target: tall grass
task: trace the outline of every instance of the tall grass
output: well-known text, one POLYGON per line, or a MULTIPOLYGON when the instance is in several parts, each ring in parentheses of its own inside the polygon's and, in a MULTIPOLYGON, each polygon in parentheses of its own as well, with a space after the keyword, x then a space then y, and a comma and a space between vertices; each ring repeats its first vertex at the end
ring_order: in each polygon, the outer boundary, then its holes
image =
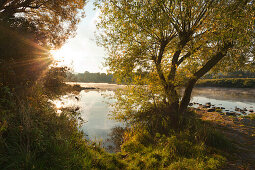
POLYGON ((64 110, 59 116, 54 108, 48 101, 48 99, 41 88, 36 88, 30 89, 26 96, 16 96, 11 90, 6 87, 1 87, 0 90, 1 95, 0 96, 0 169, 109 169, 114 167, 120 169, 124 167, 124 165, 121 161, 117 160, 115 156, 107 153, 97 146, 88 144, 88 143, 84 138, 84 134, 78 130, 77 118, 78 113, 73 112, 73 108, 64 110))
MULTIPOLYGON (((156 132, 157 129, 151 130, 151 122, 144 123, 140 125, 134 126, 125 133, 124 137, 124 141, 121 147, 121 152, 118 154, 119 158, 125 157, 125 160, 128 162, 129 168, 148 169, 216 169, 222 167, 226 161, 226 156, 233 148, 230 142, 218 131, 209 124, 197 118, 193 112, 189 112, 180 122, 180 126, 176 130, 175 126, 168 125, 166 126, 162 121, 162 127, 167 127, 164 131, 159 133, 150 133, 152 132, 156 132)), ((157 120, 155 121, 159 122, 161 121, 157 120)))
POLYGON ((232 147, 229 141, 209 124, 198 119, 192 111, 183 117, 179 117, 178 126, 173 126, 170 116, 166 113, 159 114, 164 116, 157 116, 158 112, 167 112, 167 108, 162 108, 158 110, 152 107, 144 110, 147 113, 137 112, 136 121, 133 121, 132 127, 127 129, 124 133, 123 140, 119 139, 122 143, 120 152, 116 154, 109 154, 95 144, 91 144, 84 138, 84 134, 78 130, 77 116, 80 114, 74 112, 74 108, 65 109, 61 114, 57 114, 53 106, 48 102, 48 98, 41 87, 35 87, 29 90, 25 96, 16 96, 12 90, 6 87, 0 87, 0 169, 147 169, 159 169, 163 168, 170 169, 217 169, 223 166, 226 161, 225 155, 231 151, 232 147))

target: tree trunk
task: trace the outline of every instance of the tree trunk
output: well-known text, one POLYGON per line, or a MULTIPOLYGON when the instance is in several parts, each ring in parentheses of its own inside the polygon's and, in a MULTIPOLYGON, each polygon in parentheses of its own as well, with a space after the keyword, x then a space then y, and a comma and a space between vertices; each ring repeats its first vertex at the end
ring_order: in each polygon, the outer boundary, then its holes
POLYGON ((167 94, 166 98, 167 96, 167 102, 168 114, 174 116, 178 115, 179 109, 179 98, 177 92, 174 87, 173 85, 169 85, 165 87, 165 93, 167 94))
POLYGON ((226 42, 212 58, 200 69, 195 73, 194 74, 194 78, 189 81, 187 85, 182 99, 180 105, 179 109, 179 113, 182 114, 187 110, 188 104, 189 104, 192 91, 198 79, 202 77, 204 75, 210 70, 225 56, 226 56, 227 52, 229 48, 233 47, 233 44, 230 42, 226 42))
POLYGON ((185 89, 184 94, 181 101, 179 109, 179 113, 182 114, 184 114, 187 109, 187 108, 189 104, 192 92, 193 89, 197 81, 197 79, 191 79, 188 83, 188 84, 185 89))

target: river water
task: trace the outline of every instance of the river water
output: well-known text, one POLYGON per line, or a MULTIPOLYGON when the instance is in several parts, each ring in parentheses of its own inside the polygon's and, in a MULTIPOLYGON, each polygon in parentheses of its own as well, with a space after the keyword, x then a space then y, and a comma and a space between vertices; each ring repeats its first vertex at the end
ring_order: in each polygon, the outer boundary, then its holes
MULTIPOLYGON (((96 85, 101 89, 97 90, 85 90, 81 91, 79 95, 69 95, 63 96, 61 100, 55 102, 57 108, 69 106, 79 107, 80 109, 81 117, 86 121, 81 128, 85 133, 87 138, 91 140, 99 141, 103 142, 109 138, 109 135, 114 127, 123 127, 123 124, 114 120, 110 119, 110 113, 112 108, 107 104, 113 102, 113 98, 112 100, 105 96, 110 96, 114 94, 114 90, 119 87, 115 85, 102 84, 106 86, 96 85)), ((255 110, 255 89, 240 89, 218 88, 195 88, 193 91, 191 102, 203 104, 210 102, 217 107, 224 107, 226 111, 234 111, 236 106, 237 107, 242 109, 247 107, 247 114, 249 114, 249 110, 255 110)), ((95 86, 95 84, 84 83, 80 86, 87 87, 95 86)))

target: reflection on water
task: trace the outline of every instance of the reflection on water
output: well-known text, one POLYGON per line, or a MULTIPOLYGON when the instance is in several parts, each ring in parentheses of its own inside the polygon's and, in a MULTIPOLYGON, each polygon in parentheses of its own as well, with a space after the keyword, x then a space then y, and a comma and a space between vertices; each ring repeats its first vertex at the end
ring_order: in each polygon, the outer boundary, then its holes
POLYGON ((98 91, 82 91, 80 94, 80 100, 79 104, 82 118, 87 121, 82 128, 82 130, 89 136, 87 137, 91 139, 102 140, 100 139, 105 140, 113 127, 117 126, 121 126, 122 124, 113 120, 109 119, 109 114, 111 109, 108 105, 107 102, 113 102, 103 96, 108 95, 113 95, 113 91, 106 91, 102 92, 98 91))
POLYGON ((126 129, 126 128, 119 126, 115 126, 117 127, 112 128, 110 133, 109 134, 108 138, 106 139, 104 143, 107 150, 108 151, 112 153, 115 152, 120 152, 121 150, 121 146, 123 142, 123 136, 126 129))
MULTIPOLYGON (((92 91, 86 91, 79 92, 81 93, 77 96, 73 95, 69 95, 63 96, 61 101, 56 101, 56 107, 60 108, 63 106, 74 106, 80 108, 81 116, 86 122, 81 128, 85 133, 90 140, 102 141, 104 143, 103 146, 107 147, 114 151, 118 150, 118 148, 111 149, 111 146, 118 145, 122 142, 118 134, 123 133, 123 129, 124 125, 120 123, 113 120, 109 119, 109 115, 111 108, 106 104, 114 101, 104 97, 106 95, 112 95, 115 93, 112 91, 98 91, 100 90, 92 91)), ((255 89, 235 89, 213 88, 197 88, 193 90, 192 101, 193 102, 204 104, 207 102, 210 102, 216 106, 221 106, 227 108, 224 110, 234 110, 235 106, 242 108, 246 107, 249 111, 250 108, 255 109, 255 89)))

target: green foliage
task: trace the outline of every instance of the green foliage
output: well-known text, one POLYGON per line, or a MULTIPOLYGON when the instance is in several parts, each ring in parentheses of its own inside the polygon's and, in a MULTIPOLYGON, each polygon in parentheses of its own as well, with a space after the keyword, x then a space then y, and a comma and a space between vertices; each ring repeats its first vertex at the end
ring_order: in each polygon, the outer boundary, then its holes
POLYGON ((169 1, 165 0, 159 1, 130 1, 122 0, 102 1, 98 0, 97 6, 100 10, 99 22, 97 26, 99 31, 98 38, 98 42, 107 49, 109 57, 106 60, 106 64, 119 82, 123 82, 134 85, 138 85, 138 89, 142 85, 148 85, 146 90, 149 94, 144 96, 154 95, 170 105, 172 105, 172 109, 168 112, 182 113, 186 110, 189 103, 192 90, 196 82, 207 73, 227 72, 235 70, 254 70, 254 16, 254 1, 233 1, 225 0, 221 1, 201 0, 187 0, 169 1), (185 92, 183 96, 178 90, 179 87, 185 87, 185 92))
POLYGON ((199 170, 208 169, 217 169, 223 165, 226 160, 225 158, 220 156, 221 155, 216 155, 213 157, 204 159, 204 162, 196 159, 184 159, 180 160, 177 162, 172 163, 168 168, 171 169, 201 169, 199 170))
POLYGON ((55 1, 33 0, 17 0, 13 1, 5 0, 0 1, 0 28, 1 32, 0 37, 0 84, 17 89, 30 88, 45 72, 52 62, 52 58, 49 53, 50 50, 58 48, 62 44, 75 33, 76 27, 81 17, 80 13, 85 4, 85 0, 70 0, 66 1, 60 0, 55 1))
POLYGON ((0 5, 0 22, 9 22, 13 25, 18 25, 15 19, 20 18, 27 21, 31 25, 36 28, 37 32, 37 38, 40 42, 39 45, 46 45, 46 44, 52 48, 57 48, 61 46, 69 37, 75 34, 76 26, 78 24, 81 17, 84 12, 83 8, 86 2, 85 0, 57 0, 53 1, 37 0, 17 0, 13 1, 5 0, 1 0, 0 5))
POLYGON ((0 76, 0 83, 7 86, 17 88, 22 88, 32 86, 37 79, 39 79, 44 70, 46 70, 49 65, 52 61, 51 57, 49 56, 48 49, 43 45, 39 45, 39 41, 44 39, 43 38, 39 40, 35 37, 36 32, 37 32, 36 28, 25 20, 18 18, 13 19, 15 23, 0 23, 1 32, 0 37, 0 76))
POLYGON ((252 113, 245 116, 243 116, 241 117, 248 118, 254 120, 255 120, 255 113, 252 113))
POLYGON ((0 169, 123 169, 126 165, 113 155, 107 153, 96 145, 90 145, 88 141, 84 139, 84 135, 79 129, 79 125, 77 119, 80 113, 76 113, 73 108, 67 108, 58 113, 49 101, 50 97, 56 97, 56 95, 63 91, 63 86, 66 87, 63 82, 66 74, 66 68, 48 68, 51 63, 52 59, 49 53, 49 48, 57 48, 69 37, 73 35, 77 24, 80 18, 79 12, 85 5, 85 0, 59 0, 53 1, 35 0, 17 0, 13 1, 5 0, 1 0, 0 5, 0 71, 0 169))
MULTIPOLYGON (((226 161, 226 159, 221 153, 216 151, 213 147, 208 145, 202 140, 195 140, 193 133, 182 131, 184 132, 174 133, 170 135, 162 135, 158 134, 154 137, 146 132, 141 132, 134 130, 131 134, 127 132, 125 138, 124 144, 122 146, 122 152, 118 155, 126 155, 125 160, 127 161, 130 168, 139 169, 145 169, 143 168, 152 169, 160 169, 164 168, 169 169, 217 169, 223 166, 226 161)), ((222 140, 222 138, 217 138, 217 140, 222 140)), ((214 135, 213 133, 210 135, 214 135)))
POLYGON ((161 96, 162 92, 160 86, 154 86, 150 84, 147 86, 140 85, 136 86, 130 85, 131 86, 126 86, 126 88, 120 89, 115 91, 115 96, 113 97, 117 101, 112 104, 113 108, 112 113, 112 118, 119 121, 124 121, 129 124, 143 123, 143 120, 154 120, 158 119, 160 121, 153 121, 160 123, 161 121, 164 122, 163 119, 168 117, 163 117, 166 115, 160 115, 160 113, 164 113, 166 112, 161 112, 159 111, 164 110, 166 106, 163 104, 163 100, 161 96), (150 87, 148 89, 148 86, 152 86, 150 87))
POLYGON ((66 77, 69 70, 67 67, 51 67, 46 73, 46 74, 43 78, 43 84, 45 88, 45 92, 46 92, 48 96, 52 96, 59 95, 66 93, 69 91, 68 87, 71 88, 65 82, 66 77))
POLYGON ((196 127, 185 128, 185 126, 182 131, 178 132, 173 132, 167 135, 157 133, 155 136, 152 135, 146 131, 142 131, 138 129, 134 128, 131 132, 126 132, 124 139, 125 139, 122 148, 122 152, 118 155, 128 155, 125 159, 129 163, 130 168, 141 169, 147 168, 150 169, 159 169, 163 168, 170 169, 217 169, 223 166, 226 161, 226 159, 223 153, 227 151, 232 148, 229 142, 221 135, 220 135, 208 125, 203 123, 197 124, 197 120, 192 120, 195 121, 191 124, 196 127))
POLYGON ((255 79, 253 78, 226 78, 222 79, 203 79, 199 80, 196 86, 201 87, 220 87, 237 88, 255 88, 255 79))

